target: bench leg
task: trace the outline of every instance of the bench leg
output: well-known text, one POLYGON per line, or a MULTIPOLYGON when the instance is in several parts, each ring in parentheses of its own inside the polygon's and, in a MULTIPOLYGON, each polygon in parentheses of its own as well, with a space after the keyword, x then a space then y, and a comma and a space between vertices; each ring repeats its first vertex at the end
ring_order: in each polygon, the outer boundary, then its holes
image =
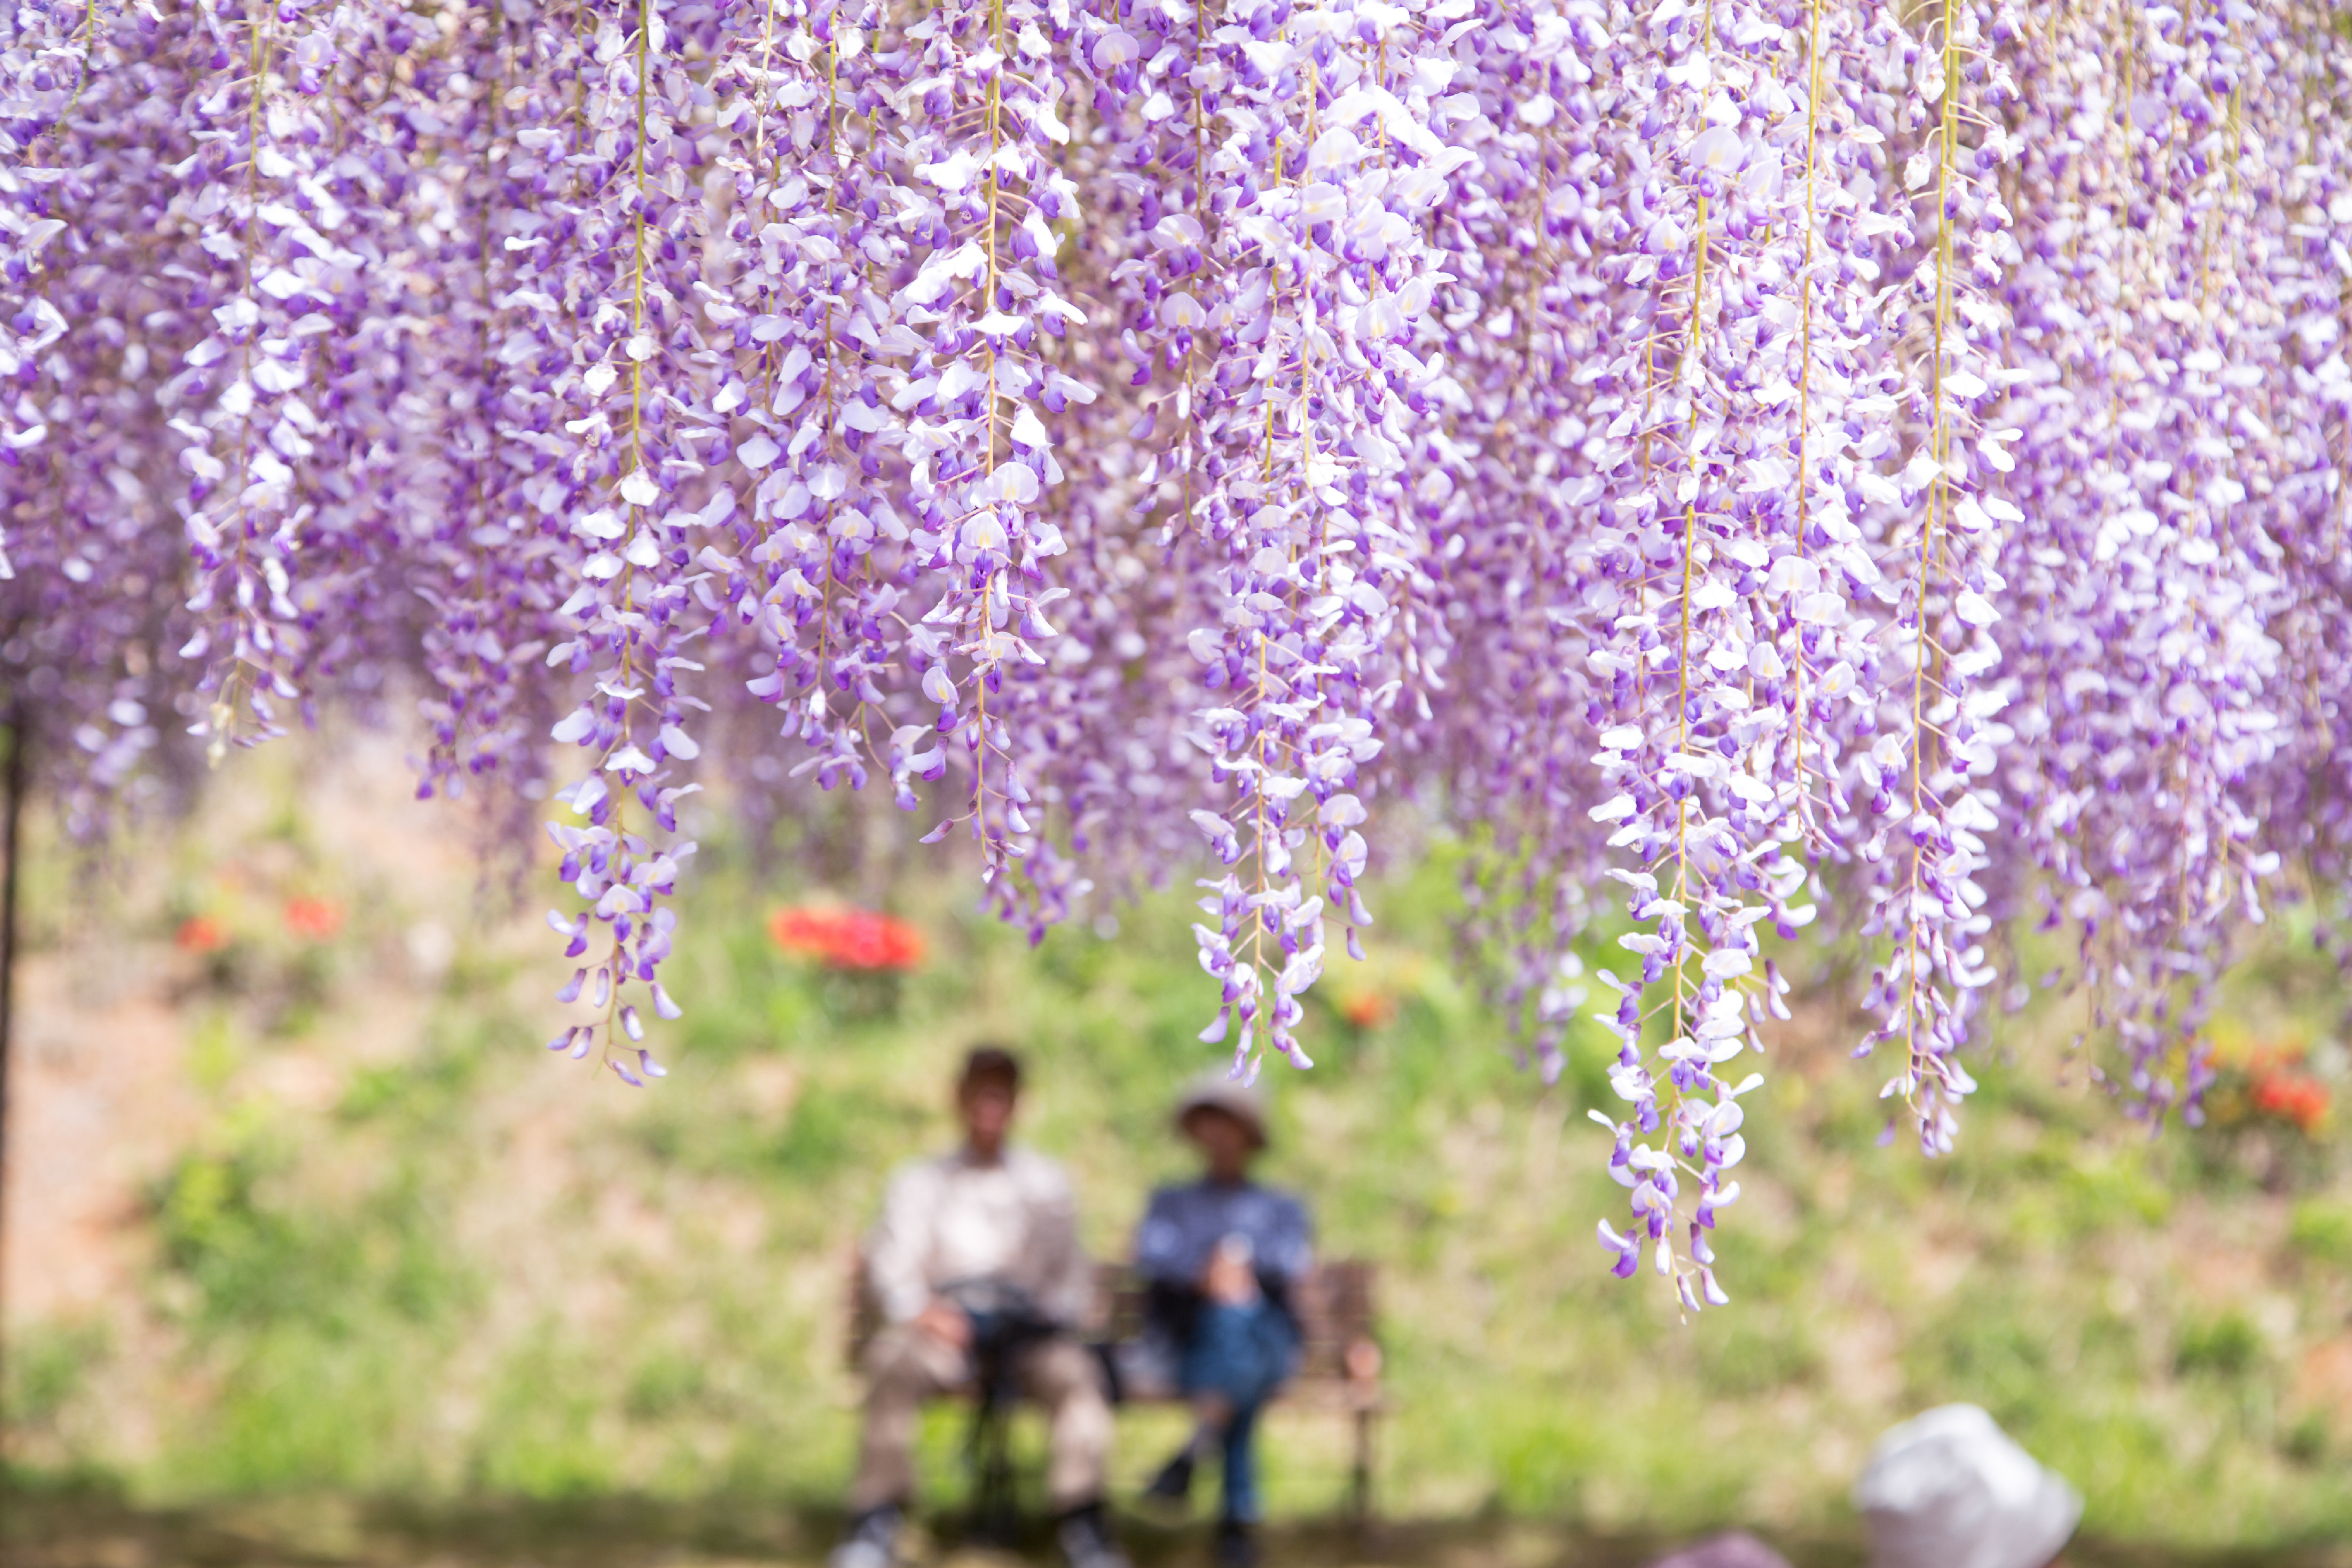
POLYGON ((1371 1511, 1371 1474, 1374 1412, 1360 1407, 1351 1414, 1354 1425, 1349 1509, 1350 1521, 1360 1527, 1370 1521, 1371 1511))
POLYGON ((1019 1516, 1011 1452, 1010 1411, 1002 1405, 983 1405, 976 1410, 968 1449, 971 1470, 971 1509, 968 1531, 976 1542, 1008 1548, 1017 1534, 1019 1516))

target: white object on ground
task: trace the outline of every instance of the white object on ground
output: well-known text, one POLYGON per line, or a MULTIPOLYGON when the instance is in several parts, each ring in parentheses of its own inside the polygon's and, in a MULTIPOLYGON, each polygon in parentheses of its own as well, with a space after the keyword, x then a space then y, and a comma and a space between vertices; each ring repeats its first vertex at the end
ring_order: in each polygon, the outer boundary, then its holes
POLYGON ((2071 1538, 2081 1517, 2084 1500, 2069 1484, 2034 1460, 1976 1405, 1954 1405, 1933 1409, 1888 1431, 1878 1442, 1855 1488, 1854 1500, 1870 1530, 1873 1568, 2046 1568, 2071 1538))

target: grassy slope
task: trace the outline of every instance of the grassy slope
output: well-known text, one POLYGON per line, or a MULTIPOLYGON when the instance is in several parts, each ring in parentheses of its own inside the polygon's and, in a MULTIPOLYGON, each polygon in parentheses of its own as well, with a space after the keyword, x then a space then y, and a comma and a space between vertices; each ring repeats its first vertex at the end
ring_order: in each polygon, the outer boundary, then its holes
MULTIPOLYGON (((204 966, 181 960, 186 1068, 213 1110, 146 1194, 154 1258, 128 1312, 42 1324, 16 1347, 11 1389, 36 1465, 99 1467, 158 1497, 310 1486, 530 1494, 747 1492, 823 1503, 844 1481, 855 1415, 838 1350, 844 1262, 890 1163, 945 1139, 941 1079, 964 1042, 983 1034, 1021 1043, 1035 1068, 1026 1132, 1079 1176, 1090 1243, 1113 1251, 1149 1184, 1181 1169, 1162 1108, 1210 1053, 1192 1040, 1205 999, 1175 894, 1127 911, 1118 939, 1064 930, 1037 951, 963 910, 963 887, 903 877, 892 901, 930 934, 929 962, 901 983, 826 973, 777 955, 763 932, 767 910, 813 889, 714 847, 696 868, 676 990, 689 1001, 666 1086, 639 1095, 543 1056, 550 952, 526 921, 469 931, 448 967, 417 959, 419 919, 457 905, 447 877, 347 853, 316 776, 282 768, 110 909, 108 940, 157 947, 188 913, 218 912, 238 940, 204 966), (326 944, 291 939, 269 917, 290 890, 341 898, 352 922, 326 944)), ((2352 1366, 2352 1224, 2332 1146, 2245 1133, 2147 1142, 2067 1079, 2063 1002, 2005 1023, 1958 1158, 1939 1166, 1876 1147, 1875 1079, 1844 1062, 1824 1006, 1800 1015, 1750 1129, 1748 1194, 1719 1244, 1735 1307, 1682 1324, 1659 1289, 1608 1279, 1591 1227, 1620 1204, 1582 1110, 1605 1093, 1591 1037, 1552 1091, 1529 1079, 1445 954, 1446 874, 1435 866, 1387 890, 1372 965, 1336 974, 1311 1032, 1322 1066, 1274 1083, 1279 1135, 1267 1173, 1315 1199, 1328 1250, 1381 1258, 1396 1416, 1381 1454, 1384 1505, 1411 1515, 1493 1509, 1660 1530, 1727 1521, 1834 1528, 1856 1462, 1884 1425, 1930 1402, 1976 1399, 2084 1489, 2101 1533, 2202 1543, 2352 1533, 2352 1429, 2331 1369, 2352 1366), (1397 1003, 1389 1023, 1359 1031, 1330 1008, 1370 990, 1397 1003)), ((1302 1415, 1276 1424, 1272 1495, 1290 1513, 1328 1509, 1341 1484, 1337 1422, 1302 1415)), ((2230 1015, 2247 1029, 2295 1030, 2341 1004, 2307 967, 2277 958, 2238 981, 2230 1015)), ((1122 1470, 1143 1472, 1171 1429, 1152 1413, 1126 1417, 1122 1470)), ((951 1495, 956 1433, 944 1413, 929 1435, 935 1488, 951 1495)))

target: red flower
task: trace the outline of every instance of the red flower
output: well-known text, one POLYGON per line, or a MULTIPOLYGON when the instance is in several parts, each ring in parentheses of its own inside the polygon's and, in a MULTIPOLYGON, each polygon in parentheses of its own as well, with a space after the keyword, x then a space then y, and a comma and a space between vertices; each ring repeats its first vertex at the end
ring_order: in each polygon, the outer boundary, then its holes
POLYGON ((231 940, 229 931, 220 921, 209 915, 196 915, 186 920, 176 929, 174 944, 183 951, 199 953, 212 952, 226 947, 231 940))
POLYGON ((1368 992, 1348 997, 1341 1005, 1341 1016, 1350 1025, 1361 1030, 1383 1026, 1392 1019, 1397 1009, 1394 997, 1381 992, 1368 992))
POLYGON ((2254 1083, 2253 1102, 2260 1112, 2291 1123, 2305 1133, 2313 1131, 2330 1109, 2330 1095, 2326 1086, 2305 1076, 2284 1072, 2272 1072, 2259 1077, 2254 1083))
POLYGON ((918 967, 924 952, 922 934, 911 925, 884 914, 857 909, 789 907, 773 913, 769 927, 772 939, 784 951, 814 956, 835 968, 905 971, 918 967))
POLYGON ((343 922, 343 912, 339 905, 322 899, 298 897, 288 900, 282 912, 286 929, 297 937, 313 941, 327 941, 338 933, 343 922))

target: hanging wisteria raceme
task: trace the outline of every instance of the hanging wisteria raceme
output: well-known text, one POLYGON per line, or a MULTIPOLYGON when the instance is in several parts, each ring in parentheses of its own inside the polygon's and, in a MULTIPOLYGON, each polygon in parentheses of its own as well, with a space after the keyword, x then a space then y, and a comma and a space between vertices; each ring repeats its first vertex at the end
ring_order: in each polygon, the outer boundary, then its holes
MULTIPOLYGON (((2294 605, 2281 589, 2279 543, 2296 536, 2266 516, 2296 460, 2270 425, 2267 389, 2281 374, 2277 282, 2281 179, 2263 160, 2249 160, 2237 107, 2249 68, 2278 44, 2252 15, 2214 14, 2193 26, 2180 13, 2150 11, 2124 17, 2120 114, 2088 117, 2043 106, 2022 139, 2020 200, 2064 213, 2008 292, 2020 320, 2054 349, 2015 400, 2025 435, 2020 563, 2033 596, 2061 601, 2030 627, 2007 676, 2011 698, 2035 741, 2060 742, 2060 757, 2018 783, 2018 822, 2037 838, 2051 919, 2079 921, 2086 978, 2129 1047, 2132 1089, 2156 1111, 2193 1093, 2204 1070, 2196 1055, 2165 1071, 2181 1031, 2167 1020, 2179 974, 2205 974, 2235 912, 2262 919, 2257 885, 2279 862, 2260 842, 2259 803, 2245 791, 2278 745, 2279 627, 2294 605)), ((2038 68, 2076 80, 2090 38, 2052 32, 2056 47, 2038 68)))
POLYGON ((1205 1031, 1241 1077, 1315 1054, 1307 996, 1375 919, 1363 888, 1400 805, 1465 846, 1464 938, 1547 1075, 1575 1049, 1609 1053, 1608 1161, 1628 1205, 1600 1226, 1606 1264, 1662 1275, 1685 1310, 1725 1300, 1710 1233, 1738 1195, 1744 1105, 1789 987, 1774 954, 1814 928, 1868 954, 1864 1006, 1892 1133, 1951 1149, 1989 999, 2081 983, 2116 1044, 2108 1079, 2135 1115, 2196 1114, 2205 989, 2269 900, 2305 888, 2336 915, 2352 852, 2352 37, 2326 4, 1780 0, 507 0, 416 12, 386 0, 32 3, 12 12, 0 72, 0 679, 77 830, 92 834, 201 757, 339 712, 423 727, 419 792, 494 802, 494 831, 548 817, 570 894, 548 917, 570 959, 559 1049, 649 1077, 692 794, 717 781, 761 823, 844 792, 883 792, 921 839, 974 845, 988 906, 1040 939, 1093 891, 1196 878, 1205 1031), (2076 956, 2053 976, 2005 973, 2013 932, 2059 931, 2076 956))
POLYGON ((897 205, 873 162, 882 152, 867 127, 881 100, 863 13, 818 14, 790 5, 762 12, 756 56, 738 56, 746 80, 729 130, 738 207, 728 230, 737 253, 731 300, 711 299, 703 309, 716 324, 731 327, 736 366, 712 401, 712 413, 741 420, 747 434, 731 447, 751 494, 734 542, 748 549, 705 558, 723 572, 737 620, 756 628, 773 662, 749 688, 789 718, 781 731, 810 750, 792 766, 828 790, 844 782, 857 787, 878 767, 903 808, 916 809, 913 778, 940 776, 944 757, 925 726, 887 724, 882 689, 903 640, 892 616, 905 590, 875 557, 877 547, 907 539, 908 527, 875 479, 886 470, 883 436, 898 420, 883 398, 877 360, 894 320, 876 279, 905 254, 879 216, 897 205))
POLYGON ((643 1, 634 15, 600 18, 580 61, 575 137, 587 175, 562 205, 574 235, 556 297, 574 321, 571 359, 551 389, 573 416, 560 426, 572 440, 554 467, 577 548, 566 553, 578 584, 554 613, 567 636, 546 657, 588 680, 589 690, 550 732, 587 757, 589 771, 554 794, 585 826, 550 825, 564 859, 560 871, 586 907, 547 918, 581 965, 560 995, 567 1003, 583 1000, 601 1016, 549 1043, 580 1058, 597 1051, 626 1082, 666 1072, 653 1058, 630 983, 643 982, 651 1007, 664 1018, 679 1015, 656 973, 671 949, 677 914, 665 902, 694 843, 676 840, 677 800, 701 787, 681 776, 701 750, 690 729, 709 703, 689 689, 706 666, 689 649, 708 620, 693 591, 693 538, 724 521, 736 504, 732 489, 700 483, 712 436, 697 372, 715 356, 695 320, 706 260, 704 207, 686 195, 703 163, 698 113, 715 96, 687 67, 709 14, 643 1))
MULTIPOLYGON (((2283 662, 2281 689, 2290 697, 2256 809, 2270 847, 2297 859, 2318 887, 2338 889, 2346 884, 2343 829, 2352 797, 2340 784, 2352 756, 2352 727, 2345 726, 2347 668, 2338 656, 2352 631, 2352 181, 2339 155, 2352 129, 2341 51, 2306 48, 2295 31, 2263 17, 2253 27, 2255 46, 2269 60, 2269 89, 2284 96, 2276 115, 2249 115, 2244 122, 2263 137, 2263 165, 2281 171, 2277 209, 2264 217, 2281 235, 2271 259, 2281 361, 2265 418, 2278 444, 2275 543, 2285 603, 2273 627, 2283 662)), ((2242 88, 2240 104, 2263 108, 2242 88)))
POLYGON ((1410 37, 1390 40, 1405 14, 1380 5, 1356 15, 1318 11, 1183 30, 1171 12, 1143 26, 1152 55, 1123 26, 1102 26, 1087 50, 1104 80, 1096 96, 1119 133, 1133 129, 1148 167, 1189 166, 1192 211, 1168 212, 1149 188, 1134 212, 1146 246, 1173 254, 1183 283, 1171 289, 1138 268, 1142 322, 1121 332, 1138 388, 1163 374, 1179 384, 1153 404, 1147 428, 1169 417, 1175 523, 1216 566, 1203 610, 1218 618, 1184 635, 1212 699, 1191 737, 1207 757, 1215 798, 1192 812, 1229 874, 1202 881, 1215 925, 1197 924, 1203 967, 1222 983, 1221 1011, 1202 1038, 1232 1041, 1236 1075, 1254 1078, 1263 1047, 1306 1067, 1299 996, 1321 973, 1327 901, 1360 956, 1355 928, 1370 919, 1355 884, 1368 859, 1358 772, 1381 751, 1377 722, 1394 705, 1397 603, 1425 577, 1401 482, 1412 372, 1391 363, 1429 305, 1433 258, 1415 232, 1452 161, 1390 89, 1392 79, 1425 104, 1410 37), (1190 92, 1192 140, 1156 131, 1181 117, 1161 79, 1190 92), (1213 115, 1232 128, 1222 146, 1205 134, 1213 115), (1198 340, 1213 325, 1216 353, 1198 340), (1412 134, 1391 144, 1391 123, 1412 134))
POLYGON ((498 568, 518 542, 518 507, 528 502, 515 489, 505 458, 518 438, 504 432, 515 366, 529 348, 507 335, 513 321, 500 299, 511 276, 505 242, 530 243, 518 222, 530 200, 513 170, 518 150, 500 100, 515 75, 513 30, 499 11, 468 19, 466 48, 453 52, 436 113, 467 117, 466 143, 478 154, 471 167, 449 165, 436 188, 446 193, 446 220, 423 229, 440 236, 437 274, 449 289, 448 330, 469 336, 466 379, 450 392, 461 416, 438 433, 438 491, 422 525, 431 530, 436 581, 415 588, 432 613, 421 634, 421 647, 441 689, 422 705, 433 738, 418 793, 463 798, 468 781, 530 756, 537 735, 508 721, 516 659, 545 651, 535 616, 519 627, 503 601, 512 581, 498 568))

